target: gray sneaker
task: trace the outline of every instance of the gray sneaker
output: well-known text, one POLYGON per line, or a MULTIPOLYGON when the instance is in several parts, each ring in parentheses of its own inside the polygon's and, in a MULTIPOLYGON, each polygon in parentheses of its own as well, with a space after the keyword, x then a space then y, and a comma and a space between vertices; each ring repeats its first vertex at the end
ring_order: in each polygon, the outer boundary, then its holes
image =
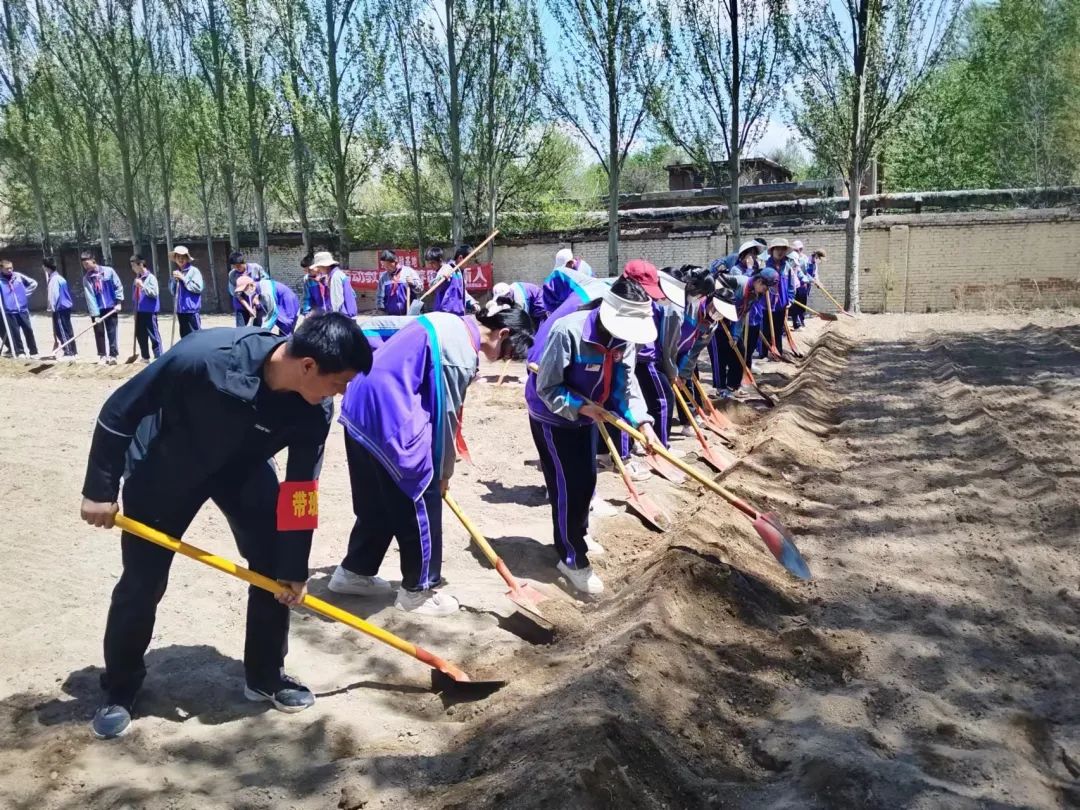
POLYGON ((245 684, 244 697, 253 702, 269 702, 280 711, 288 713, 297 713, 313 706, 315 702, 315 698, 309 688, 290 676, 281 673, 273 682, 256 686, 251 684, 245 684))
POLYGON ((107 704, 102 706, 96 711, 91 724, 92 733, 99 739, 111 739, 121 736, 127 732, 131 724, 131 708, 118 704, 107 704))

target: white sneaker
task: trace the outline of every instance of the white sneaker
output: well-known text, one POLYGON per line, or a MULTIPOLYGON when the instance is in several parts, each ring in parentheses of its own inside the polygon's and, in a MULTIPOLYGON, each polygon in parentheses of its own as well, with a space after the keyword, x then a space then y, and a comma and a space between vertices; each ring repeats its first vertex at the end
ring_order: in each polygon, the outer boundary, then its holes
POLYGON ((99 356, 97 363, 99 365, 108 365, 108 358, 105 356, 99 356))
POLYGON ((459 611, 460 605, 457 598, 431 590, 412 592, 399 588, 395 606, 398 610, 427 616, 444 617, 452 615, 459 611))
POLYGON ((621 513, 621 510, 616 508, 602 498, 594 497, 590 504, 590 517, 612 517, 621 513))
POLYGON ((605 548, 599 543, 592 538, 590 534, 585 534, 584 539, 588 553, 592 557, 603 557, 606 553, 605 548))
POLYGON ((692 438, 696 437, 696 433, 694 429, 691 425, 687 424, 682 426, 678 434, 683 437, 688 437, 692 438))
POLYGON ((686 454, 684 450, 677 448, 673 445, 666 448, 667 453, 677 458, 684 458, 686 454))
POLYGON ((109 356, 107 365, 117 365, 118 361, 116 357, 110 357, 109 356))
POLYGON ((375 596, 389 594, 392 590, 392 586, 388 581, 377 576, 367 576, 354 573, 339 565, 335 570, 328 585, 329 590, 338 593, 363 596, 375 596))
POLYGON ((590 566, 582 569, 571 569, 561 561, 557 564, 557 568, 577 591, 590 595, 598 595, 603 593, 604 589, 603 583, 590 566))
POLYGON ((39 354, 37 353, 31 353, 28 357, 32 360, 38 360, 39 358, 39 354))
POLYGON ((641 462, 632 459, 625 464, 626 469, 632 481, 640 483, 641 482, 648 481, 651 477, 651 470, 641 462))

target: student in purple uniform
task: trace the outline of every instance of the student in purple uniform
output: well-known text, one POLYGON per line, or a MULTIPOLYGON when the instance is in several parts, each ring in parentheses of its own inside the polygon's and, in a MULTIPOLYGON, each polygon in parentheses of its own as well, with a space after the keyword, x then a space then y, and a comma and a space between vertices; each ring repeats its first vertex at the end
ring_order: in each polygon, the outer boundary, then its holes
POLYGON ((38 283, 28 276, 14 271, 12 261, 2 260, 0 264, 0 293, 5 316, 0 326, 6 326, 4 340, 11 351, 12 357, 25 356, 28 349, 30 357, 37 358, 38 350, 29 315, 28 302, 29 296, 37 289, 38 283), (25 335, 26 349, 22 344, 25 335))
POLYGON ((67 281, 56 268, 55 261, 51 258, 45 258, 41 264, 46 276, 48 295, 47 307, 52 319, 54 339, 57 346, 63 345, 63 358, 69 360, 74 359, 77 355, 77 345, 75 341, 71 318, 73 302, 67 281))
POLYGON ((161 356, 161 344, 158 326, 158 313, 160 309, 159 290, 158 282, 154 274, 150 272, 142 255, 135 254, 130 261, 135 278, 133 284, 133 297, 135 313, 135 332, 141 358, 143 362, 149 362, 151 349, 155 359, 161 356))
POLYGON ((511 284, 501 282, 493 286, 491 298, 500 304, 515 305, 523 309, 528 313, 535 323, 539 324, 548 316, 544 305, 542 288, 538 285, 525 282, 515 282, 511 284))
POLYGON ((201 271, 192 263, 190 254, 186 246, 174 246, 172 258, 177 268, 173 271, 169 289, 173 293, 180 338, 201 329, 201 297, 204 286, 201 271))
POLYGON ((539 371, 526 384, 526 399, 533 438, 538 451, 552 509, 555 543, 560 559, 557 567, 575 589, 590 596, 602 593, 605 587, 590 565, 587 539, 589 510, 596 483, 597 424, 602 421, 601 411, 580 399, 584 394, 602 408, 608 408, 642 430, 651 441, 658 441, 634 375, 635 345, 652 343, 658 337, 649 296, 638 283, 620 276, 600 299, 566 316, 548 319, 551 327, 538 354, 539 371))
POLYGON ((313 255, 309 254, 303 257, 300 264, 305 273, 303 284, 304 295, 301 310, 302 315, 316 314, 329 310, 329 294, 326 275, 318 268, 312 268, 313 255))
POLYGON ((447 313, 433 313, 410 319, 408 323, 376 350, 371 371, 349 385, 342 403, 341 421, 345 429, 346 450, 356 522, 350 536, 348 552, 328 583, 333 592, 361 595, 390 594, 392 585, 377 575, 392 539, 397 537, 403 578, 394 603, 399 610, 434 616, 450 616, 460 608, 457 599, 435 591, 441 580, 442 548, 442 497, 454 472, 456 456, 455 438, 468 385, 476 378, 480 353, 489 361, 522 357, 532 342, 533 325, 527 315, 519 309, 506 309, 497 313, 460 317, 447 313))
MULTIPOLYGON (((759 267, 758 257, 764 250, 764 246, 755 239, 743 243, 734 257, 726 257, 721 268, 712 275, 718 279, 723 275, 737 274, 752 275, 759 267), (728 259, 732 259, 729 264, 728 259)), ((720 358, 725 356, 730 349, 723 331, 717 329, 708 347, 713 384, 716 391, 722 391, 726 386, 725 370, 721 366, 720 358)))
POLYGON ((590 277, 595 275, 592 267, 584 259, 574 256, 571 248, 564 248, 557 251, 555 258, 555 269, 569 269, 590 277))
POLYGON ((357 314, 356 294, 351 285, 350 278, 341 268, 330 252, 322 251, 315 254, 310 267, 317 272, 321 271, 327 274, 327 282, 330 311, 342 313, 351 318, 355 318, 357 314))
POLYGON ((466 244, 456 247, 453 259, 440 267, 432 284, 439 285, 434 294, 433 310, 437 312, 446 312, 463 317, 466 311, 466 292, 463 268, 459 267, 458 263, 472 252, 472 248, 466 244))
POLYGON ((413 300, 423 294, 423 282, 412 268, 398 264, 396 253, 391 250, 383 250, 378 257, 381 271, 377 283, 375 309, 390 316, 403 316, 407 314, 413 300))
MULTIPOLYGON (((780 277, 773 268, 764 268, 751 275, 731 275, 723 278, 723 284, 731 291, 732 303, 735 309, 735 317, 730 319, 728 327, 746 363, 748 369, 752 368, 754 348, 758 343, 767 313, 765 294, 767 290, 775 291, 780 277)), ((725 336, 721 334, 722 341, 719 361, 721 380, 720 396, 730 396, 741 387, 743 372, 738 357, 725 336)))
POLYGON ((777 352, 783 355, 785 334, 784 327, 787 310, 795 296, 796 282, 794 263, 789 257, 790 249, 787 239, 775 238, 768 245, 768 257, 765 262, 765 267, 776 271, 778 278, 777 286, 769 289, 772 307, 771 320, 771 329, 767 323, 761 341, 767 346, 771 346, 774 341, 777 352))
POLYGON ((119 353, 119 347, 117 337, 117 315, 106 317, 113 310, 119 313, 124 298, 123 285, 116 271, 111 267, 98 265, 93 254, 87 251, 81 254, 84 297, 92 323, 99 360, 99 364, 116 364, 119 353))

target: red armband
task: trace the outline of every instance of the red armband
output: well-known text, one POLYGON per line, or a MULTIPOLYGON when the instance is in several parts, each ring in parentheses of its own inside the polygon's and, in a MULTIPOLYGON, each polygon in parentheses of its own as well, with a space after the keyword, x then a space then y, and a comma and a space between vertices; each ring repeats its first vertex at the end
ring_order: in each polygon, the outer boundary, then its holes
POLYGON ((309 531, 317 528, 318 520, 318 480, 303 482, 285 481, 280 484, 276 512, 278 531, 309 531))

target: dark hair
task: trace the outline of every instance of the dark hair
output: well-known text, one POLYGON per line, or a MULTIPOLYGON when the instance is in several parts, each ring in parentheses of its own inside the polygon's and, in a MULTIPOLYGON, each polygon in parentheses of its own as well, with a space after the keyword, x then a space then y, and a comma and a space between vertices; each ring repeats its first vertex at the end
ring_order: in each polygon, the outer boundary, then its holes
POLYGON ((472 247, 464 244, 456 247, 454 254, 454 259, 456 260, 468 256, 472 251, 472 247))
POLYGON ((706 296, 712 294, 715 290, 715 281, 707 268, 696 265, 687 264, 680 267, 675 273, 675 277, 684 283, 686 294, 690 296, 706 296))
POLYGON ((393 250, 385 249, 380 252, 379 257, 379 261, 395 261, 396 263, 397 258, 396 254, 393 250))
POLYGON ((84 261, 89 260, 96 261, 96 257, 92 252, 88 251, 83 251, 80 255, 80 261, 84 261))
POLYGON ((305 269, 310 267, 313 260, 313 254, 307 253, 300 261, 300 266, 305 269))
MULTIPOLYGON (((636 281, 621 274, 612 284, 610 289, 613 294, 619 297, 632 302, 642 302, 652 300, 644 288, 636 281)), ((597 309, 602 304, 602 296, 580 307, 578 311, 597 309)))
POLYGON ((509 334, 504 345, 504 358, 519 360, 525 358, 534 341, 535 325, 532 319, 522 308, 512 307, 492 314, 486 312, 482 310, 475 314, 476 321, 486 327, 494 330, 509 329, 509 334), (509 350, 508 356, 505 349, 508 344, 509 350))
POLYGON ((425 253, 425 260, 430 261, 436 261, 441 262, 443 259, 444 253, 442 248, 438 246, 432 246, 427 249, 425 253))
POLYGON ((366 374, 370 369, 372 362, 372 349, 356 322, 342 313, 326 312, 307 317, 288 340, 288 355, 295 358, 314 358, 320 374, 333 374, 348 370, 366 374))
POLYGON ((239 251, 235 251, 229 254, 228 261, 229 265, 245 263, 245 258, 243 253, 239 251))
POLYGON ((140 254, 133 254, 130 260, 130 263, 135 263, 139 264, 146 265, 146 261, 144 257, 140 254))
POLYGON ((823 250, 817 250, 812 253, 812 257, 818 258, 822 258, 822 259, 826 258, 826 252, 823 250))
POLYGON ((496 304, 503 306, 508 306, 513 307, 518 306, 517 300, 512 293, 508 293, 495 299, 496 304))
POLYGON ((44 257, 42 260, 42 266, 50 270, 56 271, 56 265, 55 260, 51 257, 44 257))

